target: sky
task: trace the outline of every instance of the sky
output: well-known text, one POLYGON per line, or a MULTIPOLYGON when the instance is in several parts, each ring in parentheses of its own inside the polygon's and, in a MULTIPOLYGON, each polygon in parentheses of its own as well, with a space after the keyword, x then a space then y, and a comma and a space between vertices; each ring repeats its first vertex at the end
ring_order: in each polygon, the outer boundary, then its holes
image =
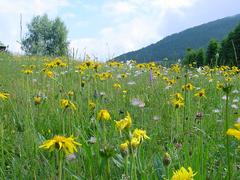
POLYGON ((63 20, 68 30, 68 40, 70 43, 70 47, 78 51, 78 56, 80 57, 87 52, 91 56, 103 61, 129 51, 133 51, 149 45, 158 41, 167 36, 181 31, 191 27, 195 26, 228 16, 236 15, 240 13, 240 0, 0 0, 0 41, 9 46, 9 50, 15 53, 22 53, 19 42, 20 38, 20 14, 22 14, 23 30, 23 36, 27 33, 27 25, 34 16, 46 14, 52 19, 58 16, 63 20))

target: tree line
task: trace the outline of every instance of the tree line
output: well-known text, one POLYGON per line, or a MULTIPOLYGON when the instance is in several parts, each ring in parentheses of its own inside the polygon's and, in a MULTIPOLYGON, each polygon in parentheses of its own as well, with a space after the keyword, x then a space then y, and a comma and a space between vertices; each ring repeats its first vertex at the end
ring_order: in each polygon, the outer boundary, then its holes
POLYGON ((211 39, 208 44, 206 51, 202 48, 196 49, 187 48, 183 63, 186 64, 191 64, 195 61, 197 66, 202 66, 207 65, 212 67, 222 65, 239 66, 240 64, 240 24, 231 32, 230 32, 226 38, 219 42, 215 39, 211 39))

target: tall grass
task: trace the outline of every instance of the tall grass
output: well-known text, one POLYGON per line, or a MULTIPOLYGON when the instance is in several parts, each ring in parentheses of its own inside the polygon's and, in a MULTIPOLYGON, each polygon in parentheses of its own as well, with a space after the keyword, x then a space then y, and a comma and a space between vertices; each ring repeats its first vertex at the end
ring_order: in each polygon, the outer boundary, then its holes
POLYGON ((239 164, 240 160, 238 147, 239 142, 229 136, 228 143, 228 154, 232 159, 229 163, 225 148, 226 135, 225 128, 225 100, 221 98, 226 94, 221 90, 216 89, 217 83, 224 83, 226 72, 232 79, 234 93, 229 94, 228 101, 229 107, 227 113, 228 124, 232 125, 239 116, 239 109, 231 108, 231 104, 236 104, 239 108, 239 94, 236 90, 240 91, 239 71, 231 74, 231 69, 207 69, 200 71, 196 68, 181 67, 180 73, 164 67, 154 67, 152 72, 159 71, 161 75, 157 75, 149 83, 149 66, 141 69, 134 65, 130 68, 126 63, 121 67, 110 67, 104 64, 98 70, 88 69, 81 73, 77 71, 76 67, 80 62, 69 61, 68 67, 58 67, 51 69, 56 75, 51 79, 43 72, 44 64, 52 59, 41 57, 18 57, 1 54, 0 59, 0 92, 7 92, 11 95, 7 101, 0 101, 0 179, 56 179, 59 175, 59 163, 56 157, 56 151, 50 152, 39 148, 43 141, 51 138, 55 135, 69 136, 73 134, 82 145, 78 150, 73 160, 63 158, 61 179, 161 179, 165 178, 170 179, 174 171, 182 167, 191 167, 197 173, 194 179, 225 179, 230 169, 232 179, 240 178, 239 164), (150 140, 145 140, 135 149, 130 149, 127 154, 120 151, 119 145, 125 141, 129 134, 136 128, 145 129, 150 140), (131 115, 133 124, 129 131, 123 131, 121 135, 116 128, 114 120, 119 120, 125 117, 128 111, 131 115), (111 115, 111 121, 102 124, 95 118, 100 109, 107 109, 111 115), (175 93, 182 93, 184 97, 184 108, 174 108, 171 99, 175 93), (59 103, 62 98, 67 98, 76 104, 78 110, 62 109, 59 103), (97 73, 102 73, 108 71, 112 73, 112 77, 102 81, 95 77, 97 73), (38 105, 34 105, 34 96, 40 94, 47 97, 38 105), (189 83, 196 87, 193 91, 183 92, 182 85, 189 83), (206 89, 206 98, 194 97, 198 89, 206 89), (131 102, 134 97, 144 102, 144 107, 133 106, 131 102), (22 70, 31 65, 36 65, 32 74, 24 74, 22 70), (167 151, 171 158, 169 165, 164 167, 164 155, 167 151), (93 101, 97 105, 93 111, 88 105, 89 101, 93 101), (176 83, 171 84, 162 78, 176 79, 176 83), (113 87, 113 83, 119 83, 122 87, 118 89, 113 87), (74 91, 74 96, 68 97, 69 90, 74 91), (122 73, 127 74, 126 78, 119 77, 122 73), (84 80, 86 85, 81 85, 84 80), (124 89, 128 93, 123 93, 124 89))

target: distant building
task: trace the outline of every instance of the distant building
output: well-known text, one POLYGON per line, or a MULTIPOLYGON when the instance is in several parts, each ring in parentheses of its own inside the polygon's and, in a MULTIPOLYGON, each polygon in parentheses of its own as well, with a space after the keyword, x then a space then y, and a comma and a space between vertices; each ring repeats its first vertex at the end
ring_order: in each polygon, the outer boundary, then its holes
POLYGON ((6 51, 7 47, 8 46, 6 46, 2 43, 0 41, 0 51, 6 51))

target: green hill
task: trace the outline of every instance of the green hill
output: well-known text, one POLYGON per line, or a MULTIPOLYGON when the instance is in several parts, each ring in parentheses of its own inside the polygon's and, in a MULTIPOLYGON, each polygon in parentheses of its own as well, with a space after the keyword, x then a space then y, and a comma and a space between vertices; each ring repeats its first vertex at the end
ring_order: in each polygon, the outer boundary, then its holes
POLYGON ((166 57, 171 60, 175 60, 179 58, 183 58, 184 55, 187 48, 195 48, 193 49, 202 48, 206 48, 209 41, 214 38, 220 41, 228 35, 228 33, 232 31, 240 22, 240 14, 234 16, 228 17, 197 26, 172 35, 166 37, 154 44, 152 44, 139 50, 126 53, 115 58, 116 60, 120 60, 124 61, 132 59, 139 61, 137 62, 160 61, 166 57))

